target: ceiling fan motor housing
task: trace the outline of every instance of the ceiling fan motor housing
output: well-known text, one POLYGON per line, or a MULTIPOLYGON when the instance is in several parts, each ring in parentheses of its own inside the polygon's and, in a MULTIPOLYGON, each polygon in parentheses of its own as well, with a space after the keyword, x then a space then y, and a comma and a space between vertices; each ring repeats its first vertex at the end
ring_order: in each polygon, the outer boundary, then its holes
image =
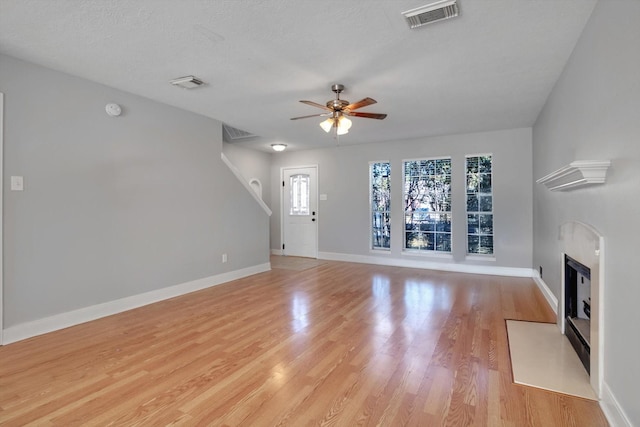
POLYGON ((345 100, 337 99, 329 101, 326 103, 327 107, 328 107, 337 111, 340 111, 349 104, 349 102, 345 100))

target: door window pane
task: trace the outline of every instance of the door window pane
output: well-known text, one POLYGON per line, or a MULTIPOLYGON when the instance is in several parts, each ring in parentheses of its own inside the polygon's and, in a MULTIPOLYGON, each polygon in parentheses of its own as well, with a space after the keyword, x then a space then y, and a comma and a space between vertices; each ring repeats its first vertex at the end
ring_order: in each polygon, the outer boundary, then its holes
POLYGON ((290 215, 309 215, 309 200, 310 196, 309 191, 310 178, 308 174, 299 174, 290 176, 290 215))

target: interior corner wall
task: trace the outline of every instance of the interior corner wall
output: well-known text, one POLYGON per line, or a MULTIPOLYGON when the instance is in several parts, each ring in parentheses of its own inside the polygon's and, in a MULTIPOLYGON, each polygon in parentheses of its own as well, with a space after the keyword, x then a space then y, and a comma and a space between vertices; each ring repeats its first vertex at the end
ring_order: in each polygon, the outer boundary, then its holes
POLYGON ((262 199, 271 209, 271 199, 270 201, 271 192, 270 171, 272 154, 239 146, 233 143, 225 143, 223 145, 223 152, 235 167, 237 168, 248 183, 255 178, 259 180, 262 186, 262 199))
POLYGON ((331 148, 275 153, 272 158, 272 186, 271 249, 281 249, 280 200, 280 172, 283 167, 318 165, 318 192, 327 195, 327 200, 321 200, 318 207, 319 251, 323 252, 361 256, 377 256, 381 259, 458 264, 522 268, 530 269, 532 257, 532 201, 530 180, 531 172, 531 128, 517 129, 426 138, 405 141, 337 146, 335 141, 327 137, 327 144, 331 148), (452 156, 452 197, 453 227, 452 259, 406 254, 402 254, 402 233, 404 228, 402 160, 433 157, 452 156), (466 260, 466 227, 465 154, 493 153, 494 230, 495 261, 466 260), (391 161, 391 248, 389 254, 372 253, 370 249, 369 200, 369 165, 370 161, 391 161))
POLYGON ((63 313, 191 281, 266 263, 269 259, 268 217, 220 158, 222 147, 222 126, 218 121, 3 55, 0 59, 0 91, 5 93, 4 160, 4 324, 5 328, 63 313), (109 117, 104 106, 111 102, 119 103, 124 111, 120 117, 109 117), (11 175, 24 176, 24 191, 9 191, 11 175), (222 265, 221 254, 228 253, 228 262, 222 265))
POLYGON ((638 274, 635 257, 640 239, 640 110, 640 3, 636 0, 600 0, 596 6, 563 72, 533 128, 534 202, 534 268, 543 267, 543 279, 556 296, 560 297, 561 265, 558 231, 563 223, 574 220, 590 224, 605 236, 605 277, 604 292, 605 352, 604 381, 634 426, 640 424, 640 365, 638 361, 640 350, 637 327, 640 322, 638 274), (606 184, 567 192, 550 192, 544 186, 535 184, 535 180, 575 160, 611 160, 606 184))

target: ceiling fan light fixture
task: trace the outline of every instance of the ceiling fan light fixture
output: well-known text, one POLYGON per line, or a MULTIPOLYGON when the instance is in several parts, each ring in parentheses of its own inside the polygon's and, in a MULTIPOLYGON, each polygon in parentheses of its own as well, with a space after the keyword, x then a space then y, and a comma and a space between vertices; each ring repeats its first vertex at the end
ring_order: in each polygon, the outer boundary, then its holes
POLYGON ((331 117, 327 119, 319 124, 324 131, 328 133, 335 127, 337 135, 343 135, 348 133, 352 125, 352 121, 343 115, 339 115, 338 117, 331 117))
POLYGON ((290 118, 294 120, 304 119, 312 117, 328 117, 318 125, 327 133, 330 133, 334 127, 336 136, 347 134, 352 125, 352 121, 347 116, 381 120, 386 118, 386 114, 355 111, 355 110, 377 103, 374 99, 368 97, 354 103, 340 99, 340 93, 344 90, 344 86, 340 84, 336 84, 331 87, 332 91, 336 94, 335 99, 328 102, 324 105, 314 102, 306 100, 302 100, 299 102, 324 110, 323 113, 290 118))
POLYGON ((352 125, 352 121, 346 117, 345 116, 341 116, 338 120, 338 129, 344 129, 346 134, 352 125))
POLYGON ((333 127, 334 125, 334 118, 332 117, 329 118, 319 124, 320 127, 327 133, 329 133, 333 127))

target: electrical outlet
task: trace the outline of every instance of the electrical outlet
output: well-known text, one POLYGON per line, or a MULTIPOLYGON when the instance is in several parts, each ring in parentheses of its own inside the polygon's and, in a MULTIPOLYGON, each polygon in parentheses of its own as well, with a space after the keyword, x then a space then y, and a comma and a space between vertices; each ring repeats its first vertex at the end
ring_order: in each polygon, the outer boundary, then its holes
POLYGON ((225 253, 223 254, 222 255, 222 263, 226 263, 227 261, 227 254, 225 253))

